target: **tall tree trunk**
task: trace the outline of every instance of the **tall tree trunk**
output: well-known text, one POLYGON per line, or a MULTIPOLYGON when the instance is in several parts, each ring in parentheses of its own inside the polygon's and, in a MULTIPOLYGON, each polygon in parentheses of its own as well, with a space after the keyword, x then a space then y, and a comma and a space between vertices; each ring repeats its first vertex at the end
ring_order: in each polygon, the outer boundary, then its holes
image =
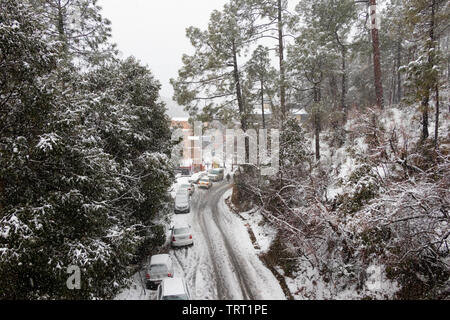
POLYGON ((320 122, 318 113, 316 113, 315 116, 315 153, 316 161, 320 161, 321 156, 320 153, 320 122))
MULTIPOLYGON (((237 53, 235 41, 234 40, 232 44, 233 58, 233 72, 235 83, 236 91, 236 95, 238 103, 239 112, 241 120, 241 128, 245 133, 248 129, 247 124, 247 116, 244 103, 240 81, 240 76, 237 57, 237 53)), ((249 140, 245 138, 245 160, 248 164, 249 160, 249 140)))
POLYGON ((66 34, 65 25, 66 21, 65 20, 64 12, 65 8, 61 2, 63 1, 59 0, 57 4, 58 15, 57 16, 57 27, 60 43, 61 41, 61 52, 65 55, 67 54, 69 47, 66 34))
POLYGON ((61 1, 58 1, 58 22, 57 20, 58 25, 57 25, 59 36, 61 41, 64 41, 65 34, 64 23, 63 7, 62 6, 61 1))
POLYGON ((379 33, 377 23, 377 4, 376 0, 370 0, 370 6, 371 16, 370 14, 371 22, 371 30, 373 49, 373 55, 375 83, 375 87, 377 104, 380 108, 384 108, 383 86, 382 83, 381 59, 379 39, 379 33))
POLYGON ((344 114, 344 125, 347 121, 348 115, 348 109, 346 104, 347 84, 347 79, 346 58, 346 49, 343 45, 342 48, 342 83, 341 104, 341 109, 343 110, 344 114))
POLYGON ((396 62, 395 62, 392 67, 392 73, 390 77, 389 94, 389 106, 391 106, 394 102, 395 104, 396 96, 396 62))
POLYGON ((261 103, 262 113, 263 129, 266 129, 265 115, 264 104, 264 79, 261 79, 261 103))
POLYGON ((396 99, 396 103, 398 104, 401 102, 402 94, 401 75, 401 72, 399 71, 401 66, 401 62, 402 44, 400 38, 397 43, 397 86, 396 99))
MULTIPOLYGON (((422 101, 423 126, 422 131, 422 139, 427 139, 429 136, 429 103, 430 99, 431 91, 436 85, 426 84, 425 95, 422 101)), ((435 25, 435 7, 437 1, 433 0, 431 7, 430 27, 429 32, 429 37, 430 41, 428 53, 428 67, 431 72, 434 66, 434 53, 435 43, 434 45, 435 39, 435 31, 434 33, 435 25)), ((434 75, 430 82, 435 83, 434 75)))
POLYGON ((436 91, 436 112, 435 131, 435 148, 438 149, 439 141, 439 125, 440 109, 440 105, 439 88, 439 84, 436 84, 435 93, 436 91))
MULTIPOLYGON (((333 109, 338 111, 340 107, 340 103, 341 99, 338 87, 336 78, 334 74, 331 74, 329 78, 329 82, 330 94, 332 98, 333 109)), ((332 126, 333 124, 333 128, 337 128, 339 124, 338 121, 333 121, 332 126)))
POLYGON ((422 103, 422 139, 424 140, 428 138, 429 136, 429 129, 428 131, 429 123, 429 116, 428 112, 429 106, 429 93, 423 98, 422 103))
POLYGON ((321 156, 320 151, 320 139, 321 125, 320 112, 319 107, 320 109, 321 95, 321 91, 320 87, 316 84, 314 88, 314 100, 316 105, 315 107, 314 118, 315 140, 315 153, 316 161, 320 161, 321 156))
POLYGON ((245 110, 243 102, 241 86, 240 81, 240 77, 237 58, 237 54, 235 42, 233 41, 232 45, 233 55, 233 73, 235 82, 236 94, 241 122, 242 129, 245 133, 247 131, 247 127, 245 110))
POLYGON ((286 119, 286 97, 285 76, 284 53, 284 41, 283 30, 282 7, 282 0, 278 0, 278 29, 279 51, 280 77, 280 103, 282 119, 286 119))

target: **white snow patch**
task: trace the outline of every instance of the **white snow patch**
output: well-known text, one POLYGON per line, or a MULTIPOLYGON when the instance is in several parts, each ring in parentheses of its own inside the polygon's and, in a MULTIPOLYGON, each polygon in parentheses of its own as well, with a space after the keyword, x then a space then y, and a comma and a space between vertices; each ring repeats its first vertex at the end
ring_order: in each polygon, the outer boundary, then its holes
POLYGON ((131 280, 131 284, 129 288, 125 289, 116 296, 114 300, 150 300, 154 299, 156 295, 155 292, 149 290, 145 288, 144 278, 143 280, 142 275, 139 271, 133 276, 131 280))
POLYGON ((40 135, 40 140, 36 147, 44 152, 51 151, 52 151, 57 144, 60 139, 60 137, 56 134, 54 133, 50 133, 52 134, 45 134, 41 136, 40 135))

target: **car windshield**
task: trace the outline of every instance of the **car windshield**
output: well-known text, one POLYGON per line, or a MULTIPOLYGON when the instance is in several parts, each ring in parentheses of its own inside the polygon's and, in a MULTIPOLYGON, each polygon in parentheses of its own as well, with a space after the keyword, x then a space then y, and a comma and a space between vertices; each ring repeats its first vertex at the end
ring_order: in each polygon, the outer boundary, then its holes
POLYGON ((213 174, 216 174, 217 175, 221 173, 222 172, 218 169, 214 170, 213 169, 211 173, 213 174))
POLYGON ((174 235, 187 234, 190 232, 190 229, 186 227, 187 228, 180 228, 174 229, 174 235))
POLYGON ((201 182, 209 182, 209 179, 201 179, 201 182))
POLYGON ((150 272, 153 273, 166 273, 167 271, 167 266, 163 264, 157 264, 155 265, 151 265, 150 268, 150 272))
POLYGON ((190 188, 190 185, 188 184, 184 184, 180 186, 180 189, 186 189, 190 188))
POLYGON ((165 296, 161 299, 164 300, 188 300, 188 299, 187 295, 172 295, 170 296, 165 296))

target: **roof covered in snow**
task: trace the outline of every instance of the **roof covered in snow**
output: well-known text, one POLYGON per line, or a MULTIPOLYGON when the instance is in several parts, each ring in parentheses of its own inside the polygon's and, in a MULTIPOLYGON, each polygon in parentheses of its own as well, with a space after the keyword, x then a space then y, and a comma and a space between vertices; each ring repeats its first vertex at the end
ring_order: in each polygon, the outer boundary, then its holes
POLYGON ((186 294, 183 283, 183 279, 181 278, 165 278, 163 281, 163 286, 164 290, 163 295, 167 296, 171 296, 182 295, 186 294))
POLYGON ((296 109, 292 110, 292 114, 295 115, 308 115, 308 113, 304 108, 302 109, 296 109))
POLYGON ((177 122, 187 122, 189 121, 189 117, 174 117, 170 120, 177 122))
POLYGON ((161 254, 159 255, 155 255, 151 257, 151 259, 150 264, 152 265, 161 264, 165 264, 170 260, 170 256, 167 254, 161 254))

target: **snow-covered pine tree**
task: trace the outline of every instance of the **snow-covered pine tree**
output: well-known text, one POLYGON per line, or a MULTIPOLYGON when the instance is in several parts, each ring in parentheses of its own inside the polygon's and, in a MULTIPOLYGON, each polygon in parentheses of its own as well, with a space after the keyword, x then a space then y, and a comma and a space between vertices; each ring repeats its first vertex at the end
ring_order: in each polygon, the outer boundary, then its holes
MULTIPOLYGON (((112 298, 127 283, 131 271, 128 267, 147 239, 153 240, 159 233, 158 228, 152 229, 156 213, 163 212, 167 190, 172 181, 170 161, 170 132, 163 104, 157 102, 160 87, 148 70, 132 59, 122 62, 110 59, 113 75, 98 71, 99 78, 104 84, 94 88, 91 73, 83 74, 71 63, 80 56, 61 49, 62 42, 53 40, 53 36, 46 33, 46 18, 40 10, 16 0, 2 0, 0 14, 0 58, 2 78, 8 80, 0 83, 1 119, 3 125, 0 130, 0 267, 0 297, 8 299, 77 299, 112 298), (68 267, 73 265, 81 268, 81 290, 70 290, 66 285, 68 267)), ((100 66, 91 60, 92 69, 100 70, 107 59, 100 66)))
POLYGON ((69 0, 65 1, 55 0, 27 0, 34 8, 35 12, 39 12, 43 21, 47 27, 46 34, 49 39, 60 42, 63 51, 67 53, 67 57, 77 62, 83 62, 88 65, 91 63, 97 64, 112 56, 116 50, 114 45, 109 42, 111 31, 111 22, 101 16, 101 9, 96 0, 69 0))
POLYGON ((115 158, 121 167, 122 178, 128 189, 134 196, 123 199, 122 204, 133 211, 137 223, 143 223, 148 225, 161 209, 166 199, 166 191, 173 181, 173 176, 171 172, 172 164, 170 160, 171 150, 171 132, 168 126, 168 119, 165 114, 165 105, 158 101, 160 85, 154 78, 150 71, 133 58, 129 58, 123 61, 115 61, 86 75, 85 89, 99 97, 96 103, 96 107, 88 117, 104 142, 104 149, 115 158))

